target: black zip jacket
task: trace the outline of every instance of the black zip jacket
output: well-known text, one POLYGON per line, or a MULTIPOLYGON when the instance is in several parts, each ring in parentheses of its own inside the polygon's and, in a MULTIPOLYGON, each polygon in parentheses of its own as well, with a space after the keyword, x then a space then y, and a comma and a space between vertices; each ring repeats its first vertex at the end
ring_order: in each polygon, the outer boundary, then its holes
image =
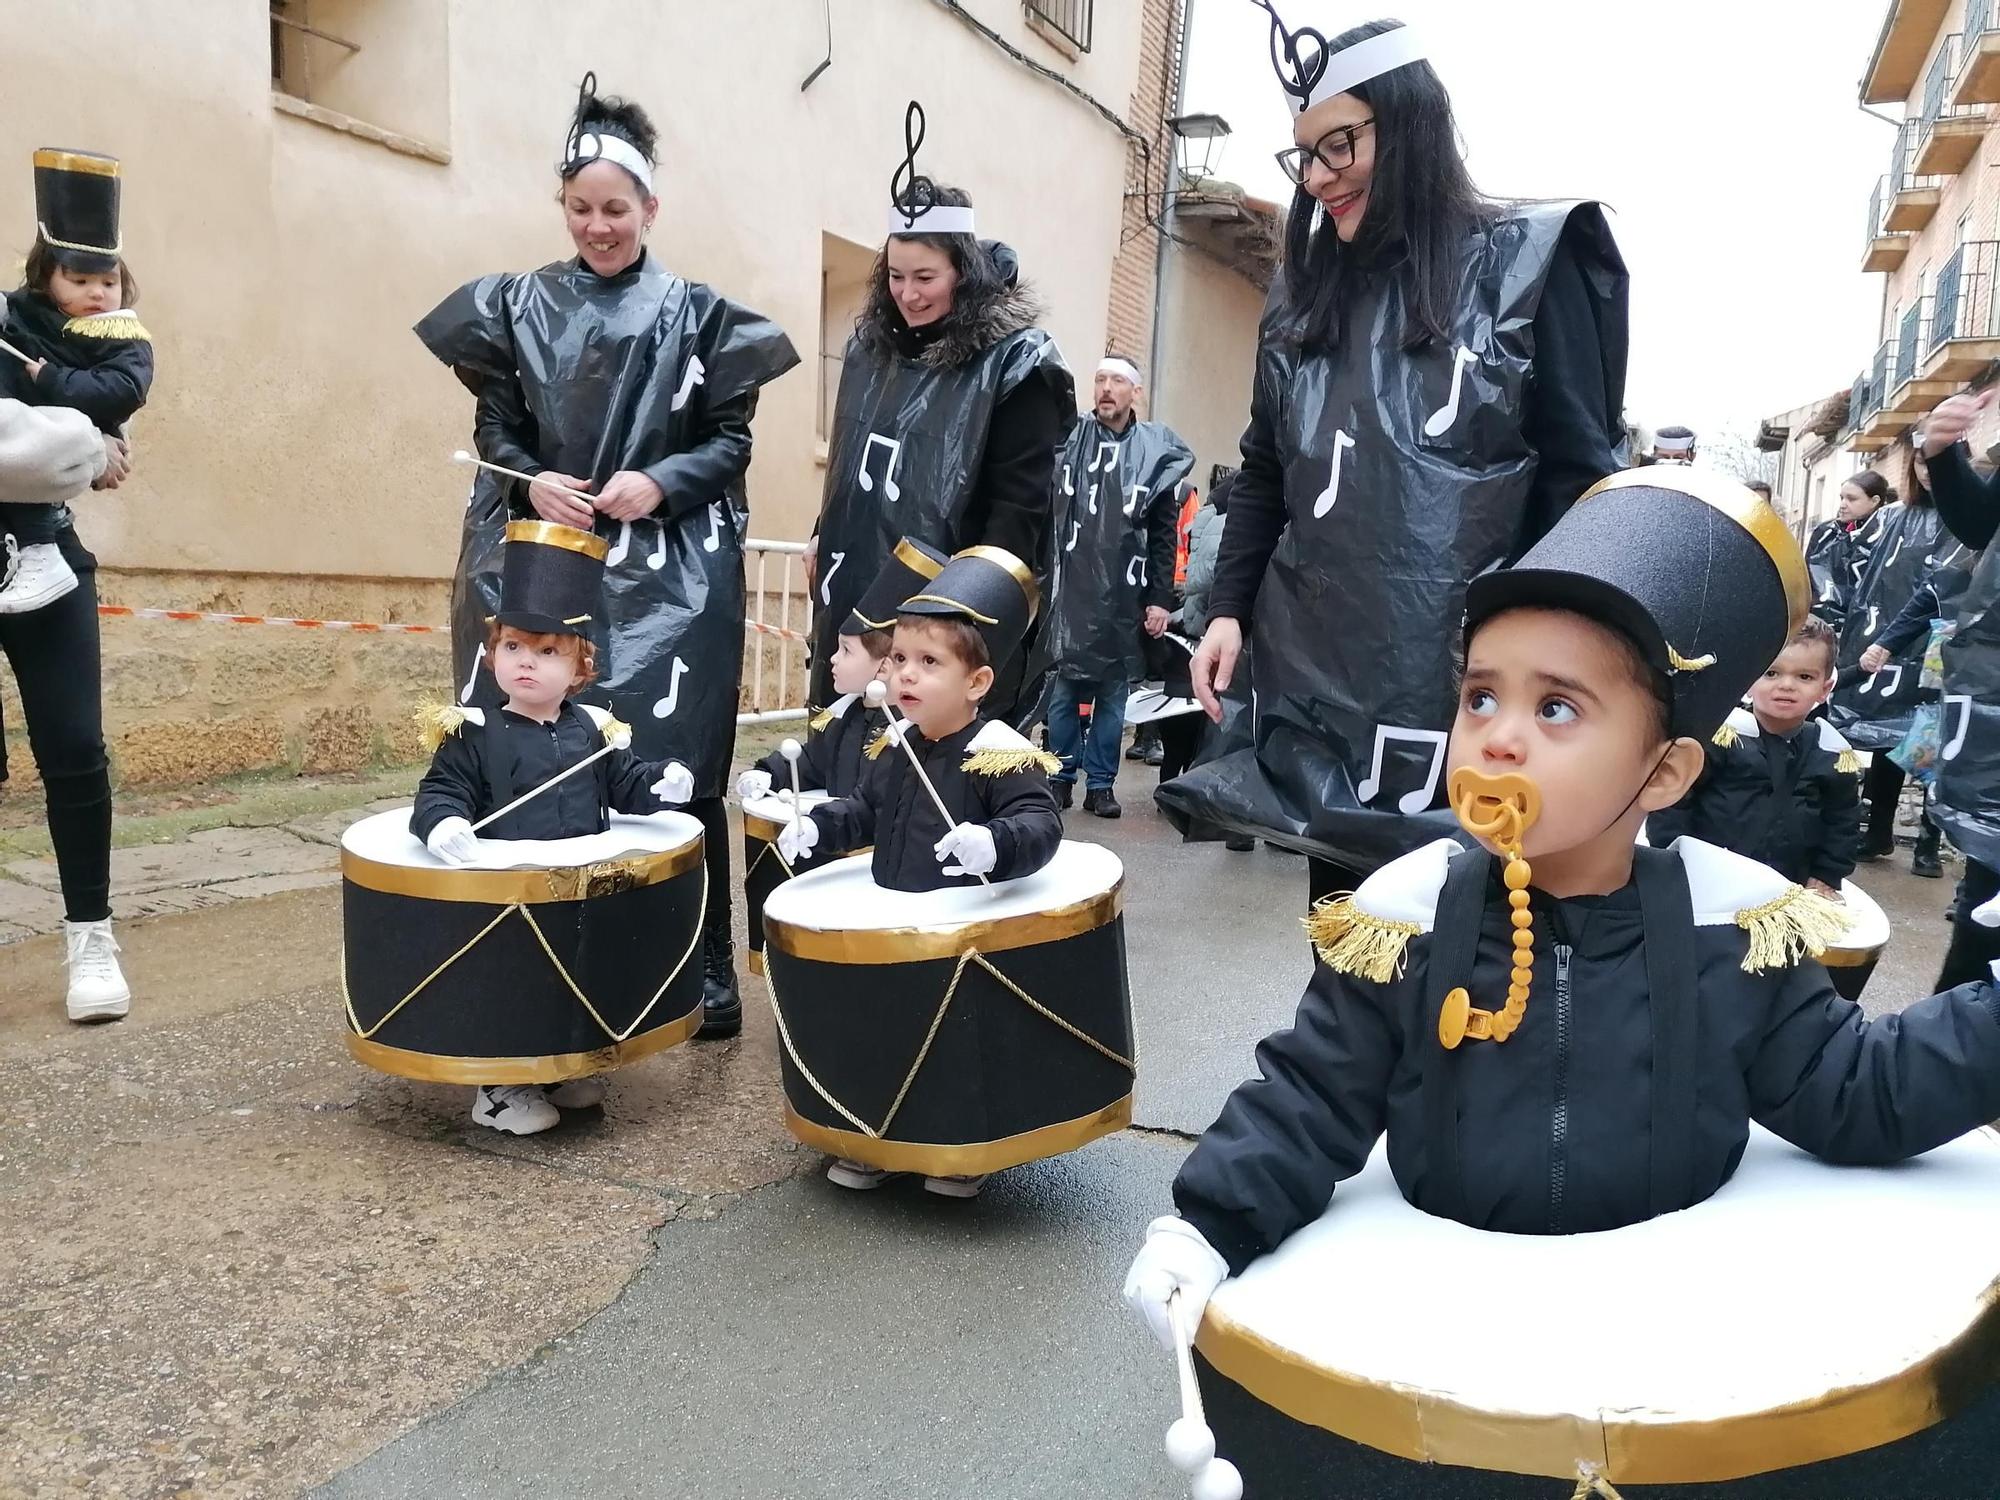
POLYGON ((1173 1189, 1179 1211, 1238 1272, 1324 1212, 1337 1183, 1356 1174, 1385 1130, 1391 1169, 1413 1206, 1484 1230, 1535 1234, 1591 1232, 1629 1224, 1706 1199, 1734 1173, 1752 1120, 1831 1163, 1883 1164, 1920 1154, 2000 1115, 2000 993, 1990 981, 1969 984, 1873 1022, 1835 993, 1817 961, 1745 973, 1749 931, 1782 884, 1769 870, 1690 839, 1672 851, 1636 850, 1635 881, 1609 896, 1558 901, 1533 892, 1536 942, 1530 1000, 1518 1031, 1504 1044, 1469 1039, 1447 1052, 1436 1037, 1445 986, 1468 982, 1476 1005, 1498 1008, 1509 980, 1511 929, 1492 858, 1479 851, 1445 863, 1451 844, 1431 845, 1385 867, 1352 898, 1356 910, 1415 925, 1393 977, 1365 978, 1318 964, 1293 1026, 1258 1046, 1259 1077, 1240 1086, 1186 1160, 1173 1189))
MULTIPOLYGON (((957 733, 931 743, 912 727, 906 731, 931 783, 956 821, 984 824, 994 836, 998 864, 987 878, 996 882, 1032 874, 1051 860, 1062 839, 1062 820, 1047 781, 1051 759, 1001 722, 977 720, 957 733), (991 769, 966 769, 983 752, 991 769)), ((821 836, 808 859, 815 864, 871 843, 873 881, 886 889, 921 891, 980 884, 977 876, 946 876, 933 848, 948 828, 903 751, 883 738, 853 796, 823 804, 809 813, 821 836)))
MULTIPOLYGON (((811 730, 803 743, 798 768, 800 790, 825 790, 836 798, 853 796, 869 766, 865 750, 886 725, 886 717, 880 710, 868 708, 858 694, 846 694, 828 707, 826 724, 811 730)), ((773 751, 755 764, 771 776, 774 790, 791 787, 791 769, 781 753, 773 751)))
POLYGON ((121 436, 123 427, 146 402, 154 375, 154 353, 148 338, 98 338, 64 331, 69 320, 45 293, 23 289, 7 296, 7 340, 29 355, 47 361, 39 375, 30 381, 11 356, 5 358, 20 372, 21 399, 33 405, 70 407, 83 412, 108 436, 121 436))

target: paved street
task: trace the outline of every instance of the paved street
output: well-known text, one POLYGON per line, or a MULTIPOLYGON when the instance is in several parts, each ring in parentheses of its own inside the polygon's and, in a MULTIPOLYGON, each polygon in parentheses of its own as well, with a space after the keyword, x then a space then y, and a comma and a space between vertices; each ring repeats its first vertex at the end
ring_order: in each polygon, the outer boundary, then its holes
MULTIPOLYGON (((1187 1143, 1249 1066, 1251 1044, 1289 1015, 1308 965, 1298 919, 1305 869, 1290 855, 1180 846, 1129 773, 1120 823, 1071 816, 1071 833, 1109 843, 1127 863, 1127 927, 1142 1069, 1136 1130, 996 1179, 976 1203, 948 1203, 901 1184, 867 1197, 832 1189, 778 1125, 775 1048, 759 982, 748 979, 742 1040, 676 1049, 618 1078, 604 1112, 527 1141, 471 1128, 465 1091, 382 1078, 351 1063, 338 1043, 337 904, 329 845, 295 829, 263 855, 229 840, 225 882, 187 850, 121 853, 121 880, 152 882, 160 914, 123 928, 138 1007, 122 1025, 85 1031, 62 1021, 56 937, 0 945, 0 1053, 14 1087, 0 1106, 0 1223, 27 1227, 0 1260, 0 1495, 401 1496, 1172 1497, 1186 1492, 1157 1455, 1174 1402, 1170 1370, 1117 1305, 1116 1284, 1187 1143), (172 893, 274 875, 300 887, 176 904, 172 893)), ((1942 946, 1948 885, 1877 869, 1867 880, 1900 929, 1869 1000, 1901 1005, 1925 990, 1942 946)))

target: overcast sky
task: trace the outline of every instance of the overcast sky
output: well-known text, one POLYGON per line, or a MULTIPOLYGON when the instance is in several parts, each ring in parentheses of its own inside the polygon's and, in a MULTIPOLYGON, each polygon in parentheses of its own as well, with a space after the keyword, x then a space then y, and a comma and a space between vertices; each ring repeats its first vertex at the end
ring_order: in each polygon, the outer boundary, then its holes
MULTIPOLYGON (((1362 20, 1388 16, 1422 26, 1434 65, 1451 93, 1475 181, 1492 196, 1602 199, 1631 273, 1632 338, 1627 414, 1642 425, 1752 428, 1757 420, 1845 388, 1874 352, 1883 278, 1859 271, 1869 192, 1887 164, 1893 129, 1859 110, 1857 88, 1888 0, 1820 0, 1807 6, 1764 0, 1511 0, 1386 0, 1383 8, 1340 0, 1278 0, 1285 21, 1334 34, 1362 20)), ((1193 0, 1185 110, 1221 114, 1233 125, 1216 174, 1285 204, 1291 191, 1271 155, 1290 143, 1290 116, 1270 70, 1264 14, 1247 0, 1193 0)))

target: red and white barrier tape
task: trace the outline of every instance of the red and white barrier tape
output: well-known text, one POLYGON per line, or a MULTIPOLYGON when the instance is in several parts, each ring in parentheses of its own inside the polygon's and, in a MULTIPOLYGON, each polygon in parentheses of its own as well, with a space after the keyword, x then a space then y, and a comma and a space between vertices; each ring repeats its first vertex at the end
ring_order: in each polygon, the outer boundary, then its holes
MULTIPOLYGON (((447 634, 450 627, 439 625, 343 621, 233 613, 147 608, 99 604, 99 616, 187 622, 195 621, 241 625, 266 625, 361 633, 410 634, 447 634)), ((743 626, 748 631, 801 642, 809 640, 805 633, 746 619, 743 626)))

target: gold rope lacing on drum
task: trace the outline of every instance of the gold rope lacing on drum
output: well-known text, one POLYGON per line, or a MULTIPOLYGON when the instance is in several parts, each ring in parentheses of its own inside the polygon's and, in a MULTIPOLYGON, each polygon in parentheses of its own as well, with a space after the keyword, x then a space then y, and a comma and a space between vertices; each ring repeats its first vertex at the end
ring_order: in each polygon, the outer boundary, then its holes
POLYGON ((795 877, 796 873, 783 857, 774 841, 765 841, 763 848, 745 871, 744 878, 746 882, 767 856, 776 858, 788 880, 795 877))
POLYGON ((1018 1000, 1074 1038, 1136 1075, 1134 1063, 1042 1005, 973 948, 961 954, 922 1044, 880 1126, 872 1127, 839 1101, 817 1079, 798 1052, 792 1040, 770 965, 765 976, 779 1035, 788 1057, 808 1084, 825 1103, 864 1135, 880 1140, 890 1128, 927 1058, 968 966, 977 965, 1018 1000))
POLYGON ((1604 1477, 1595 1464, 1580 1459, 1577 1466, 1578 1480, 1570 1500, 1590 1500, 1593 1495, 1600 1500, 1623 1500, 1618 1490, 1604 1477))
POLYGON ((344 944, 340 964, 340 981, 344 1007, 353 1032, 363 1040, 369 1040, 405 1007, 509 917, 519 912, 566 986, 612 1043, 627 1042, 639 1029, 689 961, 700 942, 709 893, 707 864, 702 862, 702 897, 691 943, 632 1023, 623 1032, 613 1030, 571 975, 526 905, 518 903, 507 906, 474 936, 409 991, 371 1027, 364 1029, 357 1018, 348 988, 344 944))

